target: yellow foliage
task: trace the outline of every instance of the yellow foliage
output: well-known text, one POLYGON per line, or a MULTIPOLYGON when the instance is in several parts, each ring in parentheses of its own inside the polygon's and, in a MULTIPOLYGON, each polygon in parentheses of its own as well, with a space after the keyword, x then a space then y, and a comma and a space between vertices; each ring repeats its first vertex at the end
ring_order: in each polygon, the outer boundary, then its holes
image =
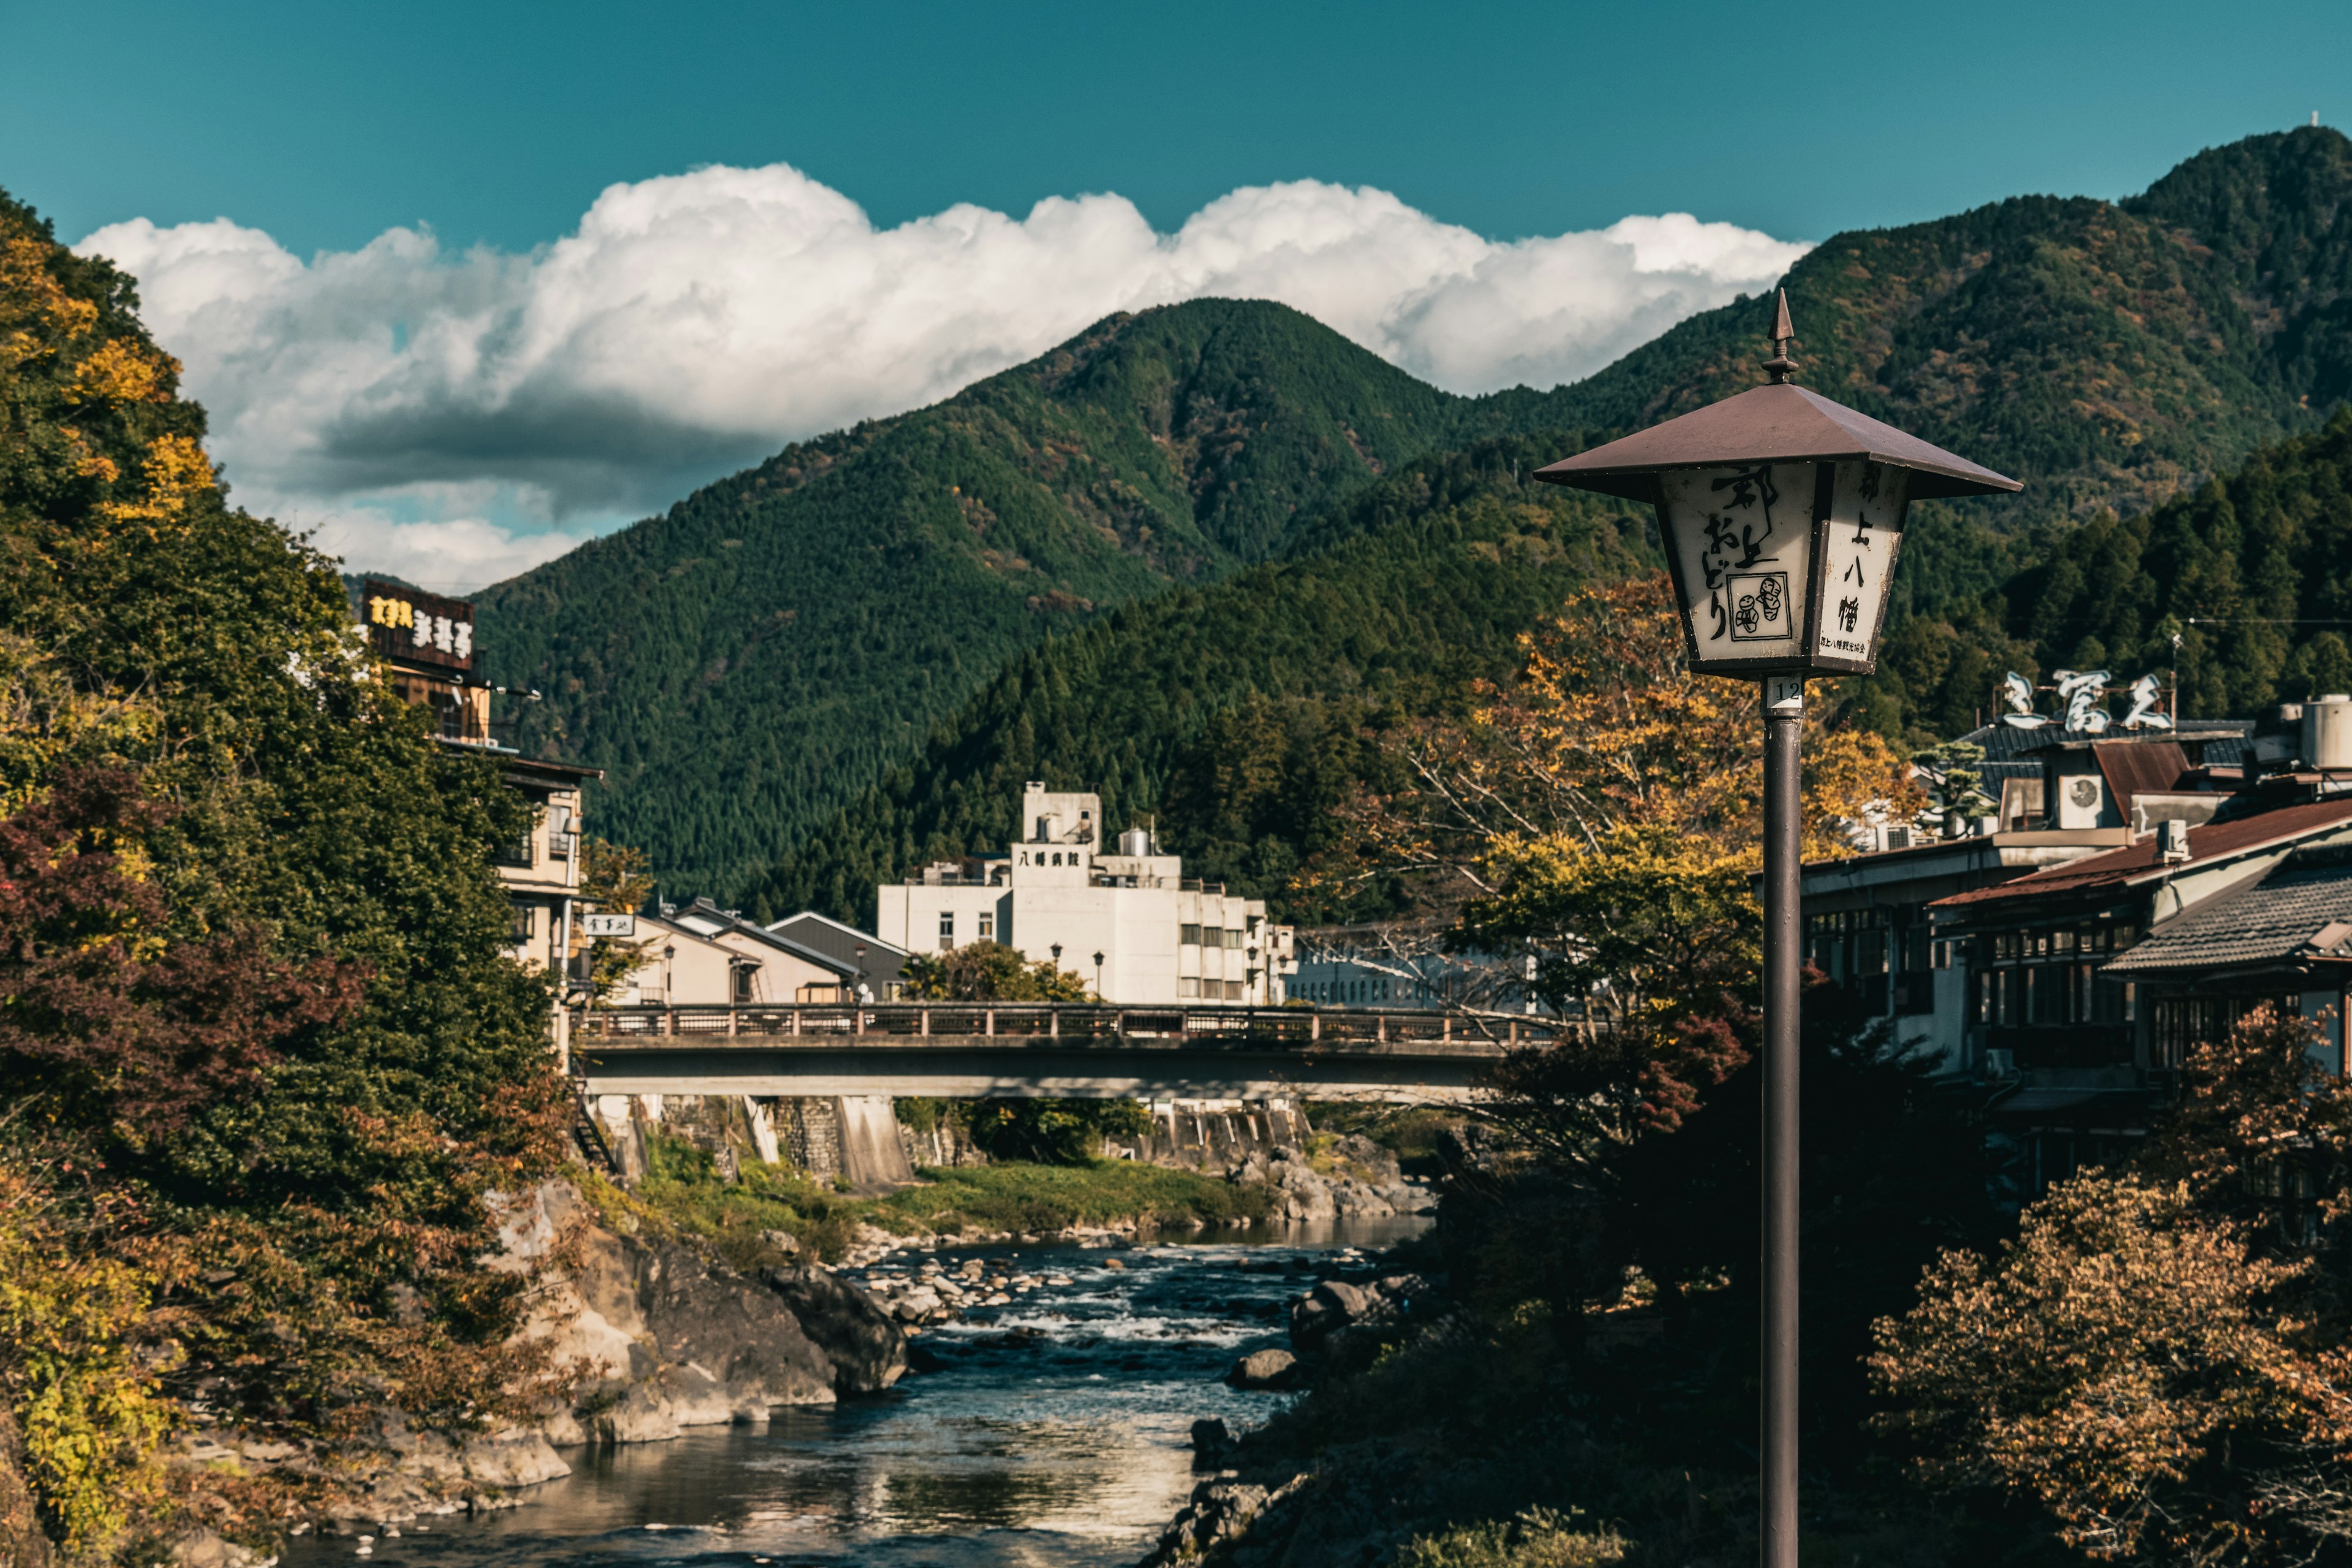
POLYGON ((0 632, 0 816, 12 816, 29 803, 59 766, 74 763, 107 763, 126 762, 148 754, 158 738, 159 718, 152 703, 78 690, 56 659, 25 638, 0 632))
POLYGON ((8 368, 54 353, 59 340, 71 341, 90 330, 97 319, 97 305, 68 296, 47 268, 51 247, 38 236, 19 233, 0 241, 0 368, 8 368))
POLYGON ((165 435, 150 443, 142 469, 144 499, 135 501, 109 503, 100 510, 115 521, 170 521, 183 517, 191 498, 215 488, 217 481, 212 466, 197 440, 179 435, 165 435))
POLYGON ((179 1405, 160 1392, 157 1372, 139 1352, 157 1282, 146 1271, 86 1245, 37 1172, 12 1160, 0 1163, 0 1390, 15 1411, 22 1434, 27 1478, 72 1553, 99 1548, 159 1501, 163 1490, 158 1451, 182 1421, 179 1405))
POLYGON ((104 343, 77 365, 73 383, 65 395, 73 404, 101 402, 120 404, 168 401, 165 376, 175 376, 180 368, 176 361, 122 339, 114 339, 104 343))

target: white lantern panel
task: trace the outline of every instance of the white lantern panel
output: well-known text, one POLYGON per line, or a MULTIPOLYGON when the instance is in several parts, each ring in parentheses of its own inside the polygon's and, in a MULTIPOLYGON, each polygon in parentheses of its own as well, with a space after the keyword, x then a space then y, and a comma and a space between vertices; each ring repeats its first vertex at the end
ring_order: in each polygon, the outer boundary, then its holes
POLYGON ((1807 624, 1817 466, 1810 463, 1780 463, 1722 468, 1669 470, 1660 475, 1661 511, 1676 560, 1696 663, 1701 667, 1720 661, 1774 660, 1798 666, 1808 658, 1807 624))
POLYGON ((1818 659, 1845 662, 1867 667, 1874 658, 1905 519, 1910 470, 1864 461, 1838 462, 1822 552, 1823 584, 1814 647, 1818 659))

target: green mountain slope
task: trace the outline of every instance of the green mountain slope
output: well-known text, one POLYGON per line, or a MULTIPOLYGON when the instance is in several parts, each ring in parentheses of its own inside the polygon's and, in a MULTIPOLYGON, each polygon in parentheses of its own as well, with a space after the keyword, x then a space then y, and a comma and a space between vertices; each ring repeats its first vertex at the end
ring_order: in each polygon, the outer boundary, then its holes
POLYGON ((1218 577, 1283 549, 1299 525, 1382 472, 1512 414, 1426 386, 1295 310, 1265 303, 1206 301, 1108 320, 1066 345, 932 407, 793 447, 649 520, 478 596, 491 679, 543 691, 547 700, 521 711, 517 744, 610 769, 599 830, 649 848, 656 864, 690 884, 725 883, 767 860, 870 784, 1020 651, 1109 605, 1218 577))
MULTIPOLYGON (((1580 582, 1620 575, 1652 559, 1643 520, 1622 515, 1622 503, 1528 482, 1527 472, 1551 454, 1581 447, 1579 437, 1504 438, 1413 464, 1350 500, 1331 521, 1340 542, 1299 559, 1264 563, 1213 586, 1184 589, 1126 607, 1019 658, 914 758, 750 887, 745 899, 755 913, 812 906, 860 921, 872 919, 875 883, 929 859, 999 847, 1014 828, 1024 780, 1102 791, 1106 821, 1117 826, 1155 816, 1168 847, 1187 857, 1187 872, 1277 900, 1300 861, 1325 843, 1328 808, 1381 767, 1364 729, 1460 700, 1474 679, 1503 675, 1516 661, 1515 637, 1580 582)), ((1289 913, 1327 919, 1362 910, 1297 909, 1289 913)))
MULTIPOLYGON (((2039 518, 2140 510, 2237 463, 2258 446, 2314 426, 2352 375, 2352 142, 2334 130, 2306 129, 2251 139, 2189 159, 2142 195, 2117 205, 2084 198, 2023 197, 1908 227, 1837 235, 1800 260, 1786 280, 1799 335, 1800 380, 1880 418, 2028 480, 2023 496, 1980 510, 1980 517, 2039 518)), ((1743 303, 1697 315, 1556 398, 1559 425, 1637 426, 1681 413, 1755 383, 1756 309, 1743 303)))
MULTIPOLYGON (((1746 300, 1694 318, 1581 384, 1468 400, 1426 387, 1293 310, 1262 302, 1203 301, 1105 321, 1063 348, 928 409, 796 447, 639 525, 483 595, 484 637, 497 678, 549 693, 523 720, 520 743, 608 766, 603 828, 642 845, 685 886, 730 887, 803 842, 950 721, 1010 658, 1115 606, 1219 581, 1255 563, 1341 547, 1368 523, 1346 500, 1397 466, 1473 441, 1548 430, 1628 429, 1754 384, 1761 310, 1746 300)), ((2315 427, 2352 378, 2352 143, 2333 131, 2298 130, 2200 153, 2128 202, 2025 196, 1929 223, 1832 237, 1789 276, 1804 383, 2028 481, 2021 498, 1917 509, 1894 623, 2009 625, 2000 595, 2069 528, 2110 510, 2131 516, 2196 488, 2263 445, 2315 427)), ((1882 693, 1873 715, 1895 730, 1975 698, 1968 674, 1882 693)), ((1171 665, 1212 707, 1239 700, 1171 665)))

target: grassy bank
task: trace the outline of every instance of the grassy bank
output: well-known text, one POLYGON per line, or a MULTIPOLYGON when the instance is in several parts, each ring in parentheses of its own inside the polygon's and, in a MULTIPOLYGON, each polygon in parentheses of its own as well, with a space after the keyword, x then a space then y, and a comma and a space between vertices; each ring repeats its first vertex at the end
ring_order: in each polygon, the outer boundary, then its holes
POLYGON ((923 1170, 921 1184, 874 1198, 848 1194, 788 1168, 747 1163, 735 1182, 721 1179, 711 1155, 679 1140, 660 1137, 653 1145, 647 1176, 628 1192, 592 1175, 583 1184, 609 1220, 629 1230, 703 1243, 740 1269, 812 1256, 830 1262, 845 1255, 865 1226, 900 1235, 980 1236, 1120 1225, 1181 1226, 1255 1220, 1270 1211, 1270 1194, 1261 1185, 1237 1185, 1216 1177, 1122 1161, 1093 1161, 1055 1165, 1003 1163, 978 1168, 923 1170))

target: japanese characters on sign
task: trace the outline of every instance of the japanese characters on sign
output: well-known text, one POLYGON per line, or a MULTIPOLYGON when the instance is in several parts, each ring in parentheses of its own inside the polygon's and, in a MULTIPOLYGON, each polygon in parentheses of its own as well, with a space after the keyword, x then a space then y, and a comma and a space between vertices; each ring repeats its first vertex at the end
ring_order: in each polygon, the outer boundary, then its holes
POLYGON ((1695 652, 1701 664, 1716 659, 1783 659, 1794 663, 1803 658, 1804 611, 1810 584, 1813 465, 1769 464, 1734 468, 1672 470, 1661 476, 1662 507, 1673 536, 1695 652))
POLYGON ((1820 658, 1866 666, 1873 662, 1905 516, 1910 471, 1874 463, 1856 461, 1836 464, 1822 556, 1824 578, 1822 620, 1816 633, 1815 651, 1820 658))
POLYGON ((1864 669, 1872 664, 1905 514, 1908 471, 1860 460, 1759 464, 1732 468, 1671 469, 1659 474, 1660 514, 1670 537, 1696 666, 1755 670, 1784 668, 1864 669))
POLYGON ((448 599, 398 585, 371 580, 362 585, 360 613, 375 650, 386 658, 469 671, 473 664, 472 606, 466 601, 448 599))

